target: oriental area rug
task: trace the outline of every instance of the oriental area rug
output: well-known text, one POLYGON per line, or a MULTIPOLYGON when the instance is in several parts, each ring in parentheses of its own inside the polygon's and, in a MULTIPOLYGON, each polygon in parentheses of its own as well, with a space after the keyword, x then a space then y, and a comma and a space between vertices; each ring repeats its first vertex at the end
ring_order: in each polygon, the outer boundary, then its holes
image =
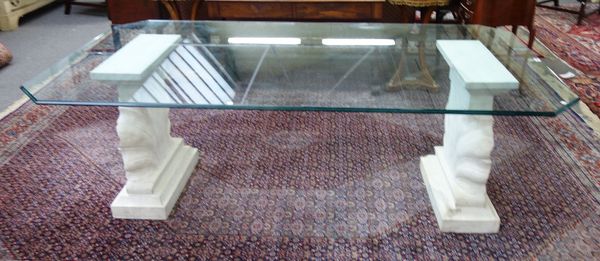
POLYGON ((419 169, 419 157, 433 152, 433 146, 442 144, 443 117, 438 115, 313 112, 270 112, 202 110, 171 110, 174 136, 180 136, 201 152, 201 158, 171 216, 165 221, 120 220, 111 218, 109 205, 125 183, 115 127, 118 112, 115 108, 39 106, 28 103, 0 122, 0 236, 3 259, 119 260, 260 259, 392 260, 405 259, 518 259, 591 260, 600 258, 600 161, 599 140, 572 111, 568 111, 555 118, 516 117, 495 117, 495 146, 488 192, 503 222, 498 234, 456 234, 439 232, 419 169))
MULTIPOLYGON (((171 116, 173 136, 180 137, 201 152, 200 160, 170 217, 165 221, 121 220, 112 218, 109 206, 126 182, 115 129, 118 111, 109 107, 40 106, 27 103, 0 121, 0 260, 255 260, 294 260, 307 259, 330 260, 432 260, 505 259, 600 260, 600 139, 571 109, 554 118, 536 117, 494 117, 495 147, 492 156, 493 163, 487 191, 503 223, 498 234, 459 234, 439 232, 419 168, 419 157, 433 153, 433 147, 441 145, 443 137, 443 115, 312 112, 225 111, 172 109, 171 116)), ((588 47, 577 55, 592 57, 588 47)))
MULTIPOLYGON (((577 15, 543 8, 536 8, 535 26, 537 39, 542 42, 559 57, 583 73, 574 78, 565 80, 580 97, 596 115, 600 116, 600 14, 596 13, 587 17, 583 20, 582 25, 576 25, 577 15)), ((564 5, 564 6, 577 11, 579 4, 564 5)), ((590 4, 587 10, 597 9, 599 4, 590 4)))

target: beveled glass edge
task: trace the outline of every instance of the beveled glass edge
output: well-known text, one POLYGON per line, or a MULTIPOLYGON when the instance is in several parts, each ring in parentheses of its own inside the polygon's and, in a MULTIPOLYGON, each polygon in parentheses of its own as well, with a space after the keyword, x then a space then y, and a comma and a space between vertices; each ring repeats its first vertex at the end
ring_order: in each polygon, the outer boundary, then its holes
POLYGON ((95 102, 73 101, 51 100, 38 100, 30 93, 26 89, 22 88, 25 93, 35 104, 42 105, 88 106, 113 107, 153 108, 193 109, 237 110, 277 111, 310 111, 333 112, 380 113, 404 113, 427 114, 447 114, 505 116, 535 116, 554 117, 567 110, 579 101, 579 97, 554 111, 508 111, 496 110, 492 111, 486 110, 457 110, 435 109, 406 109, 390 108, 346 107, 300 106, 285 106, 263 105, 209 105, 187 104, 144 103, 118 102, 95 102))
MULTIPOLYGON (((237 110, 291 111, 314 111, 347 112, 386 113, 411 113, 434 114, 492 115, 499 116, 542 116, 553 117, 565 111, 581 100, 560 77, 556 77, 563 85, 566 92, 575 98, 553 111, 515 111, 457 110, 435 109, 412 109, 378 108, 340 107, 331 107, 309 106, 305 107, 295 106, 229 105, 170 104, 150 103, 104 102, 69 101, 57 100, 38 100, 34 94, 41 90, 46 84, 70 67, 77 58, 83 59, 91 48, 120 29, 153 29, 147 25, 163 26, 173 24, 181 24, 192 25, 196 23, 200 24, 204 22, 212 23, 217 22, 212 20, 200 20, 196 21, 184 20, 177 21, 150 19, 131 23, 111 26, 111 29, 95 37, 80 48, 59 61, 33 78, 24 83, 20 88, 35 104, 44 105, 90 106, 127 107, 175 108, 206 109, 237 110)), ((495 30, 501 30, 500 28, 474 24, 462 24, 467 28, 485 27, 495 30)), ((549 53, 552 59, 556 59, 561 62, 566 63, 554 53, 550 52, 543 57, 548 58, 549 53)), ((262 23, 265 21, 218 21, 219 22, 239 23, 244 22, 262 23)), ((562 99, 564 94, 552 88, 554 93, 562 99)), ((282 21, 281 23, 296 23, 307 24, 316 22, 288 22, 282 21)), ((382 24, 380 23, 365 22, 360 24, 382 24)), ((347 22, 337 22, 341 24, 352 24, 347 22)))
POLYGON ((36 93, 71 66, 84 58, 88 55, 90 49, 108 37, 112 36, 112 30, 108 30, 102 33, 101 33, 86 43, 75 51, 69 54, 57 62, 53 63, 49 68, 45 69, 34 77, 21 85, 20 87, 30 99, 35 102, 32 98, 34 93, 36 93))

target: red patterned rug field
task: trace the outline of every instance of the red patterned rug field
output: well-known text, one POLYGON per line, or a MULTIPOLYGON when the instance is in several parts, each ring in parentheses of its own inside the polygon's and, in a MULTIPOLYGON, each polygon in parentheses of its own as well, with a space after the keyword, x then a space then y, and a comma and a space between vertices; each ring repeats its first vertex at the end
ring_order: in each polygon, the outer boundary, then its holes
MULTIPOLYGON (((562 59, 580 71, 584 74, 576 77, 567 81, 583 102, 587 104, 596 115, 600 116, 600 14, 594 14, 584 19, 582 25, 576 25, 577 15, 543 8, 537 8, 536 11, 535 23, 537 38, 562 59)), ((569 5, 570 8, 576 9, 578 5, 569 5)), ((598 5, 588 6, 590 10, 598 5)))
MULTIPOLYGON (((329 260, 423 260, 509 259, 600 260, 600 139, 570 110, 554 118, 518 117, 495 117, 495 148, 492 155, 493 165, 487 190, 502 222, 499 234, 456 234, 439 232, 419 169, 419 157, 432 153, 434 146, 442 145, 443 117, 439 115, 357 113, 190 110, 172 110, 171 115, 174 136, 183 137, 188 144, 199 149, 202 157, 168 221, 114 220, 108 207, 123 186, 125 180, 115 127, 118 114, 115 108, 97 107, 38 106, 28 103, 0 121, 0 259, 41 260, 188 260, 192 259, 239 260, 257 259, 278 260, 320 259, 329 260)), ((589 84, 578 78, 583 83, 574 87, 584 92, 596 86, 598 77, 589 84)), ((576 61, 589 51, 589 46, 574 53, 562 53, 576 61)), ((581 62, 588 69, 599 68, 597 63, 581 62)), ((540 28, 540 39, 555 31, 542 32, 540 28)), ((582 40, 566 40, 571 45, 582 40)), ((537 19, 538 26, 548 21, 537 19)))
POLYGON ((489 235, 443 234, 438 231, 419 170, 419 157, 432 152, 433 146, 442 143, 442 117, 433 115, 337 113, 173 110, 172 114, 173 132, 201 151, 201 160, 169 221, 113 220, 108 207, 125 181, 115 131, 117 112, 114 108, 80 107, 48 107, 28 104, 0 122, 0 239, 6 248, 6 258, 27 259, 100 259, 105 260, 156 259, 283 259, 294 260, 307 258, 344 260, 355 259, 393 260, 398 259, 520 259, 591 260, 600 257, 600 178, 597 171, 600 167, 599 141, 573 113, 567 112, 556 118, 497 117, 493 169, 488 187, 490 197, 502 219, 501 233, 489 235))

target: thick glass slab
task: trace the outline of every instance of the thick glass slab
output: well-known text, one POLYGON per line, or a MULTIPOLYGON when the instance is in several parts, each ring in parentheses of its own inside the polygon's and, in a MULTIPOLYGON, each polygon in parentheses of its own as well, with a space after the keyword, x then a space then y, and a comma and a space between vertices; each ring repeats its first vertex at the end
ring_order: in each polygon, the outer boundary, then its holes
POLYGON ((493 28, 475 25, 437 25, 345 23, 247 22, 211 21, 187 22, 152 20, 115 27, 112 31, 101 35, 85 46, 24 85, 21 89, 37 104, 129 106, 153 107, 279 110, 303 110, 418 113, 456 113, 463 114, 555 116, 577 102, 578 98, 552 70, 550 65, 562 62, 552 55, 542 56, 528 49, 524 43, 505 28, 493 28), (436 40, 480 40, 520 83, 518 89, 495 95, 492 110, 462 109, 448 107, 450 85, 448 64, 437 49, 436 40), (166 58, 150 72, 149 77, 136 85, 126 82, 93 80, 90 72, 133 39, 140 34, 176 34, 182 37, 166 58))

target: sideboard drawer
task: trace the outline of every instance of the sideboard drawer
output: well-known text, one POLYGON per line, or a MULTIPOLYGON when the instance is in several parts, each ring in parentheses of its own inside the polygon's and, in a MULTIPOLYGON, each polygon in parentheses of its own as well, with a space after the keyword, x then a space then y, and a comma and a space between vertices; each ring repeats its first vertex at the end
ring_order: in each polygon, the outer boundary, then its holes
POLYGON ((216 6, 219 17, 228 18, 242 18, 258 19, 262 18, 269 19, 281 19, 293 17, 293 10, 291 4, 268 2, 270 3, 259 3, 237 2, 227 3, 221 2, 216 6))
POLYGON ((344 3, 343 5, 338 3, 297 3, 295 6, 295 17, 305 19, 363 19, 367 20, 380 17, 374 17, 372 4, 356 3, 344 3))

